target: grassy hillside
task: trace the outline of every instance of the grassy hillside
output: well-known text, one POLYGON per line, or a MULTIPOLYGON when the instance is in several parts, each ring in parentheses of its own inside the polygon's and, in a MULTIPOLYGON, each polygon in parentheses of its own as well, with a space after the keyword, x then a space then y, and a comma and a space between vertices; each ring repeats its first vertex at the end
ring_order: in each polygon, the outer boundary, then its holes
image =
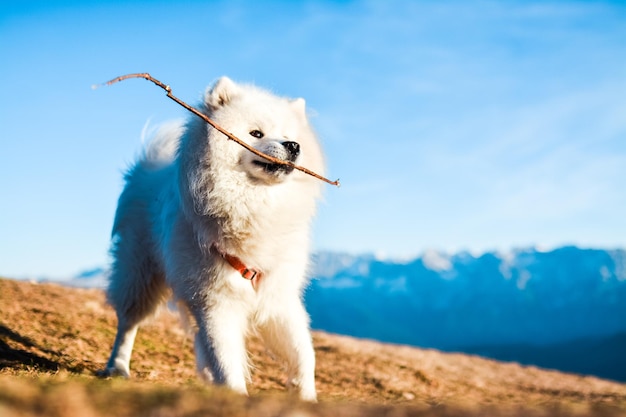
POLYGON ((165 311, 141 329, 138 336, 131 366, 134 378, 129 381, 117 379, 98 380, 93 374, 105 364, 115 333, 115 318, 101 291, 68 288, 51 284, 37 284, 0 279, 0 416, 175 416, 395 416, 510 415, 581 415, 616 416, 626 414, 626 385, 583 376, 571 375, 508 363, 501 363, 476 357, 378 343, 315 332, 314 339, 317 355, 317 382, 320 404, 302 404, 285 393, 283 372, 254 338, 250 342, 254 368, 249 397, 239 396, 221 388, 203 386, 195 377, 192 344, 175 315, 165 311))

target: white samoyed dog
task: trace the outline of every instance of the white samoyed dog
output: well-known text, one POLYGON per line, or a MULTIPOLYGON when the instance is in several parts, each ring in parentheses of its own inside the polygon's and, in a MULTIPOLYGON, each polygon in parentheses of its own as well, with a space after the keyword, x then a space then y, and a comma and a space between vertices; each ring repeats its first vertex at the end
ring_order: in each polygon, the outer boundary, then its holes
MULTIPOLYGON (((125 175, 125 187, 119 199, 112 234, 112 268, 107 295, 118 316, 117 333, 110 358, 102 374, 129 376, 130 357, 138 327, 143 320, 154 313, 158 306, 172 294, 195 320, 197 330, 194 344, 198 374, 207 381, 225 385, 240 393, 247 393, 246 383, 249 378, 248 360, 245 343, 247 334, 252 331, 260 335, 268 348, 285 363, 288 374, 288 386, 296 389, 302 399, 315 401, 315 357, 309 326, 309 318, 301 300, 307 272, 310 225, 321 190, 321 182, 288 166, 270 163, 230 140, 196 116, 191 116, 187 124, 161 129, 125 175)), ((281 98, 254 86, 238 84, 223 76, 207 91, 199 109, 219 125, 256 149, 277 158, 297 163, 321 174, 324 167, 321 149, 306 117, 304 100, 281 98)))

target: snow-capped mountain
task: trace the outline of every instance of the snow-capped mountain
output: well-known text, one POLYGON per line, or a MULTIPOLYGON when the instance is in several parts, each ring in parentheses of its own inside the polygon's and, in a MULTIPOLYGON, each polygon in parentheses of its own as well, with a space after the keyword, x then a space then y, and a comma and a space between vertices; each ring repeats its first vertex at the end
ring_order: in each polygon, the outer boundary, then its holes
POLYGON ((67 283, 73 286, 87 288, 105 288, 107 284, 108 276, 108 271, 102 267, 99 267, 84 271, 79 274, 67 283))
POLYGON ((451 255, 431 251, 404 263, 379 260, 370 255, 362 257, 328 253, 316 254, 314 278, 305 296, 314 328, 394 342, 451 350, 480 345, 511 343, 551 344, 584 337, 610 335, 626 331, 626 250, 596 250, 565 247, 547 252, 534 249, 519 250, 508 253, 487 253, 477 256, 465 252, 451 255))

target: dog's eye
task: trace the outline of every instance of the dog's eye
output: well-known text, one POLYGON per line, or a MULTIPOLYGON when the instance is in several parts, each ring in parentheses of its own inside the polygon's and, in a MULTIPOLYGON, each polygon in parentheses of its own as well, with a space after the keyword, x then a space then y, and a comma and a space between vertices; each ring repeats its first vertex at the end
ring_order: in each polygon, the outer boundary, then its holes
POLYGON ((258 130, 253 130, 249 132, 250 135, 258 139, 263 138, 264 135, 263 132, 262 132, 258 130))

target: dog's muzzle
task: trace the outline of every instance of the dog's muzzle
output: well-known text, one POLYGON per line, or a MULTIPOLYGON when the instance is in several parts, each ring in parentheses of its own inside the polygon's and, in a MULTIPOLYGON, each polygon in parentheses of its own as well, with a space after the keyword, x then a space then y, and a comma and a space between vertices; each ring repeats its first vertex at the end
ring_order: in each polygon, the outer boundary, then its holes
MULTIPOLYGON (((282 147, 273 146, 263 152, 268 155, 283 160, 291 162, 295 162, 300 154, 300 147, 299 143, 291 141, 286 141, 281 143, 282 147)), ((266 172, 274 174, 283 173, 288 174, 293 171, 293 167, 291 166, 273 163, 263 160, 254 160, 254 164, 263 168, 266 172)))

